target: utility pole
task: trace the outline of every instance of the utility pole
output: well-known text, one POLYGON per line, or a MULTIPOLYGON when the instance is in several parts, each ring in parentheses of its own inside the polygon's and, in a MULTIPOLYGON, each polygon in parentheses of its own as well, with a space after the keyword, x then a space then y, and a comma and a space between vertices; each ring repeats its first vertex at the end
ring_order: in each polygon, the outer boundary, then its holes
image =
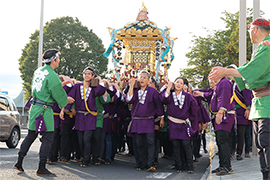
POLYGON ((247 26, 246 19, 246 0, 240 0, 240 4, 239 21, 239 67, 245 63, 247 58, 246 57, 246 30, 247 26))
POLYGON ((40 24, 39 39, 39 44, 38 59, 38 68, 42 66, 42 59, 43 43, 43 16, 44 4, 44 0, 41 0, 41 9, 40 20, 40 24))
MULTIPOLYGON (((253 0, 253 22, 256 18, 260 17, 260 0, 253 0)), ((252 144, 252 155, 258 156, 257 155, 258 153, 257 148, 254 142, 252 144)), ((255 52, 257 50, 258 44, 253 44, 253 52, 255 52)))

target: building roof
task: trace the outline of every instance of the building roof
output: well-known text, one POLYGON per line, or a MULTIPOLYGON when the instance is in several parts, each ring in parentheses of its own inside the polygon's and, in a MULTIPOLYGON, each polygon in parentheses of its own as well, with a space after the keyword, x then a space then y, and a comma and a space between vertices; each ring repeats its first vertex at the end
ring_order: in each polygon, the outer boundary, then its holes
POLYGON ((18 96, 14 99, 13 100, 17 108, 20 107, 24 107, 26 103, 26 101, 24 99, 24 94, 23 89, 18 96))

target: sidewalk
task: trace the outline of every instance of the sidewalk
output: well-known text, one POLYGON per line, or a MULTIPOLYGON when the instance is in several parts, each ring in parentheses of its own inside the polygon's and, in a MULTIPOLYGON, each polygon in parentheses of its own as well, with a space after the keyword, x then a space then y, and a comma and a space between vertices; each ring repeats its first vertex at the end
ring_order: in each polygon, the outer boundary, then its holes
MULTIPOLYGON (((215 174, 209 173, 213 170, 216 169, 219 165, 219 156, 217 155, 215 155, 212 161, 212 170, 210 165, 205 172, 201 179, 202 180, 230 180, 234 179, 241 180, 255 180, 262 179, 262 174, 260 170, 260 166, 258 156, 251 155, 251 158, 244 158, 243 160, 239 161, 236 160, 236 156, 232 161, 231 159, 231 163, 233 170, 234 171, 230 174, 222 176, 218 176, 215 174)), ((217 152, 217 148, 216 146, 216 150, 217 152)))

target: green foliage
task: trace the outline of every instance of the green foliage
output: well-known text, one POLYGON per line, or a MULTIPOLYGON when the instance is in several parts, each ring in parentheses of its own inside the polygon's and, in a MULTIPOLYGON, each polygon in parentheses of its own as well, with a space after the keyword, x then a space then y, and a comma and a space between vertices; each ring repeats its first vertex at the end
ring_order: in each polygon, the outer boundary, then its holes
MULTIPOLYGON (((76 18, 68 17, 63 17, 54 19, 49 22, 48 21, 44 27, 43 38, 43 52, 48 49, 57 49, 61 51, 60 59, 61 59, 59 66, 55 71, 59 74, 66 75, 72 78, 79 80, 83 80, 82 76, 82 72, 85 67, 89 66, 93 67, 98 75, 108 70, 107 69, 108 59, 103 56, 100 56, 105 50, 101 40, 93 31, 82 25, 80 21, 76 18)), ((39 35, 39 31, 37 31, 30 36, 30 41, 25 47, 22 51, 22 55, 19 60, 19 69, 21 73, 21 77, 23 81, 23 88, 26 92, 26 98, 29 98, 31 94, 31 86, 33 73, 37 68, 38 51, 39 35)))
MULTIPOLYGON (((193 45, 190 49, 190 53, 189 51, 185 56, 189 59, 187 64, 188 68, 184 69, 180 69, 180 76, 186 77, 193 86, 197 88, 205 88, 209 87, 208 82, 208 75, 214 65, 219 64, 226 66, 233 64, 238 65, 239 41, 239 12, 233 14, 226 12, 221 13, 226 17, 220 17, 224 22, 226 30, 222 30, 206 31, 210 33, 205 37, 198 36, 194 36, 192 41, 193 45)), ((250 36, 247 30, 247 61, 249 61, 251 56, 252 50, 252 45, 250 41, 250 36)), ((249 8, 247 11, 247 22, 248 24, 252 22, 252 13, 249 8)))

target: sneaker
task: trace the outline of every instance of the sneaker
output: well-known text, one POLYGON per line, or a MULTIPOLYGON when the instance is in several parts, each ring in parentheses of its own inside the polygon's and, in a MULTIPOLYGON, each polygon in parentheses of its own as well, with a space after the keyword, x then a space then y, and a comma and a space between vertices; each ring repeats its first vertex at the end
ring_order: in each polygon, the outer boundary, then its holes
POLYGON ((243 160, 242 156, 237 154, 236 157, 236 158, 238 161, 243 160))
POLYGON ((224 167, 225 168, 222 168, 220 172, 216 173, 216 175, 220 176, 232 173, 233 171, 233 169, 231 167, 228 169, 224 167))
POLYGON ((216 169, 212 171, 212 173, 216 173, 220 172, 222 168, 220 167, 216 168, 216 169))

